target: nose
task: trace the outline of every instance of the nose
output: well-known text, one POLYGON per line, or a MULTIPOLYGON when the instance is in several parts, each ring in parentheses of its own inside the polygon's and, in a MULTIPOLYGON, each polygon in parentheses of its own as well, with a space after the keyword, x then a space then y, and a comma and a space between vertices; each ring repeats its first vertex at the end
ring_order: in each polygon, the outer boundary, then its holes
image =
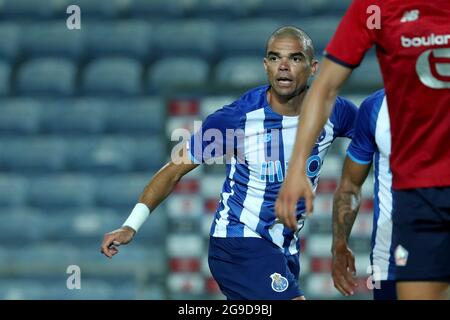
POLYGON ((283 57, 280 61, 279 68, 280 71, 288 71, 289 69, 289 63, 288 59, 284 58, 283 57))

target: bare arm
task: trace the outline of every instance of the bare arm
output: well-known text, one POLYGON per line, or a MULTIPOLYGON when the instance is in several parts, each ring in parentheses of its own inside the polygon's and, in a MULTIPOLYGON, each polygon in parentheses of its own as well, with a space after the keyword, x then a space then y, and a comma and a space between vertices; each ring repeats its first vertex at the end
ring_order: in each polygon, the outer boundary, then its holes
POLYGON ((361 188, 370 170, 370 164, 359 164, 353 161, 347 156, 345 159, 340 183, 334 195, 333 204, 333 217, 332 219, 333 233, 332 256, 333 254, 332 275, 335 287, 344 295, 351 295, 356 284, 352 276, 356 272, 354 256, 348 245, 348 240, 360 206, 361 192, 361 188))
POLYGON ((361 188, 370 170, 370 164, 359 164, 346 157, 344 163, 342 175, 340 183, 334 195, 333 204, 333 247, 338 245, 347 243, 353 225, 360 206, 361 194, 361 188))
POLYGON ((176 185, 180 180, 183 176, 198 166, 198 164, 189 163, 185 164, 176 164, 171 161, 159 170, 153 177, 145 188, 139 198, 139 202, 145 204, 152 210, 154 210, 173 190, 176 185))
POLYGON ((324 59, 318 76, 311 88, 308 92, 302 104, 300 119, 296 136, 296 140, 287 175, 279 194, 275 208, 277 216, 285 225, 294 230, 297 224, 295 220, 295 207, 299 198, 305 198, 306 212, 311 213, 313 209, 312 203, 314 197, 309 180, 305 174, 305 165, 308 157, 319 134, 331 113, 339 88, 344 83, 351 73, 352 69, 344 67, 328 59, 324 59))
MULTIPOLYGON (((181 152, 180 156, 182 157, 181 163, 172 161, 168 163, 155 174, 143 191, 139 198, 139 202, 145 204, 149 209, 153 210, 171 193, 179 180, 186 174, 198 166, 198 164, 195 164, 189 159, 187 150, 184 148, 181 152)), ((136 232, 133 228, 124 225, 123 227, 108 233, 104 237, 101 246, 101 252, 106 256, 110 258, 119 252, 117 246, 129 243, 133 238, 136 232)))

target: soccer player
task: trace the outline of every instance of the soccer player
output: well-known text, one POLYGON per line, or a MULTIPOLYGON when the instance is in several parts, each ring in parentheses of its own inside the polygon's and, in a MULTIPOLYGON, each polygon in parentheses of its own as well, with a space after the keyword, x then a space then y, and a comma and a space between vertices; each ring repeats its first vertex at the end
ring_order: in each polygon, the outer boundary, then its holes
MULTIPOLYGON (((187 173, 202 163, 208 163, 216 159, 226 158, 226 176, 217 210, 211 228, 208 260, 210 269, 221 290, 228 299, 305 299, 298 282, 300 269, 298 232, 303 225, 304 203, 298 202, 296 214, 296 230, 289 230, 275 220, 274 205, 277 194, 283 180, 294 142, 301 102, 308 88, 308 80, 316 71, 319 63, 314 58, 314 49, 310 37, 301 30, 293 27, 284 27, 275 31, 268 39, 264 61, 264 66, 270 84, 252 89, 231 104, 227 105, 208 116, 200 129, 191 137, 190 142, 182 151, 183 161, 178 164, 172 160, 155 175, 139 198, 139 202, 121 228, 105 235, 101 249, 106 256, 111 257, 118 252, 117 245, 128 243, 152 210, 166 197, 170 194, 176 183, 187 173)), ((312 184, 316 187, 324 156, 335 137, 351 137, 357 112, 356 106, 339 96, 335 101, 332 114, 325 125, 309 160, 308 175, 312 184)))
POLYGON ((376 92, 364 100, 359 109, 353 138, 348 148, 339 185, 334 195, 333 208, 333 240, 332 251, 333 257, 332 274, 335 287, 344 295, 351 295, 356 284, 353 278, 353 273, 355 272, 354 257, 348 246, 348 239, 359 208, 361 195, 361 188, 368 175, 373 161, 374 163, 374 212, 370 259, 372 268, 372 279, 375 283, 373 294, 375 300, 396 300, 395 276, 394 272, 395 264, 392 243, 392 176, 389 165, 390 145, 390 124, 385 93, 383 89, 376 92))
POLYGON ((321 71, 304 100, 299 128, 288 174, 282 187, 276 205, 276 216, 292 229, 295 225, 294 205, 300 197, 305 199, 307 210, 312 211, 313 193, 309 182, 304 173, 306 160, 322 127, 331 111, 331 107, 339 89, 362 60, 366 51, 375 43, 386 91, 392 138, 390 163, 393 175, 394 202, 393 215, 394 242, 396 263, 397 292, 399 299, 433 299, 448 298, 450 275, 450 175, 450 149, 447 144, 450 133, 450 78, 449 74, 450 52, 450 2, 446 0, 427 1, 423 0, 400 1, 396 0, 354 0, 349 8, 327 48, 321 71))

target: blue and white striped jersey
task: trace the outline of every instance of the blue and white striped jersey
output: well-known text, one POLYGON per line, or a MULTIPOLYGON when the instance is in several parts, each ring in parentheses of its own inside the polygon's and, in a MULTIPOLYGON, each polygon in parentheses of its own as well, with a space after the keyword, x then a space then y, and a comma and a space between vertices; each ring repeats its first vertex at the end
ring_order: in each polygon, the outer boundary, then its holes
MULTIPOLYGON (((189 152, 194 162, 202 163, 218 157, 226 158, 226 177, 222 190, 221 197, 210 232, 212 237, 255 237, 267 239, 282 249, 287 255, 299 252, 298 235, 276 221, 274 206, 278 192, 283 182, 294 145, 298 120, 298 116, 283 116, 273 111, 267 100, 267 92, 270 86, 262 86, 249 91, 233 103, 222 108, 207 117, 200 130, 190 137, 189 152), (239 132, 234 137, 229 132, 239 132)), ((315 145, 307 164, 307 174, 311 179, 312 184, 316 189, 325 154, 336 137, 351 137, 353 133, 353 126, 357 111, 356 105, 338 96, 332 113, 315 145)), ((297 204, 297 218, 301 221, 305 208, 303 200, 297 204)), ((300 221, 299 228, 304 224, 300 221)))
POLYGON ((383 89, 376 92, 364 100, 360 108, 355 125, 355 131, 353 139, 348 148, 347 154, 354 162, 362 164, 370 164, 373 160, 374 164, 374 217, 373 222, 371 262, 374 272, 378 270, 382 279, 374 279, 377 280, 395 280, 394 275, 395 262, 393 253, 392 242, 392 220, 391 216, 392 208, 392 174, 390 169, 389 160, 391 145, 390 123, 385 93, 383 89))

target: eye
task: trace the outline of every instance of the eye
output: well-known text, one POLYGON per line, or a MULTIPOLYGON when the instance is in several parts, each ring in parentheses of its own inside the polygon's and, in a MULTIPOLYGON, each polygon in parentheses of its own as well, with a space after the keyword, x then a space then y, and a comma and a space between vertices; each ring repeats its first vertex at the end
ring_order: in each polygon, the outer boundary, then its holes
POLYGON ((278 57, 276 56, 270 56, 268 57, 269 61, 277 61, 278 59, 278 57))
POLYGON ((302 61, 302 58, 299 56, 294 56, 292 59, 293 61, 297 63, 302 61))

